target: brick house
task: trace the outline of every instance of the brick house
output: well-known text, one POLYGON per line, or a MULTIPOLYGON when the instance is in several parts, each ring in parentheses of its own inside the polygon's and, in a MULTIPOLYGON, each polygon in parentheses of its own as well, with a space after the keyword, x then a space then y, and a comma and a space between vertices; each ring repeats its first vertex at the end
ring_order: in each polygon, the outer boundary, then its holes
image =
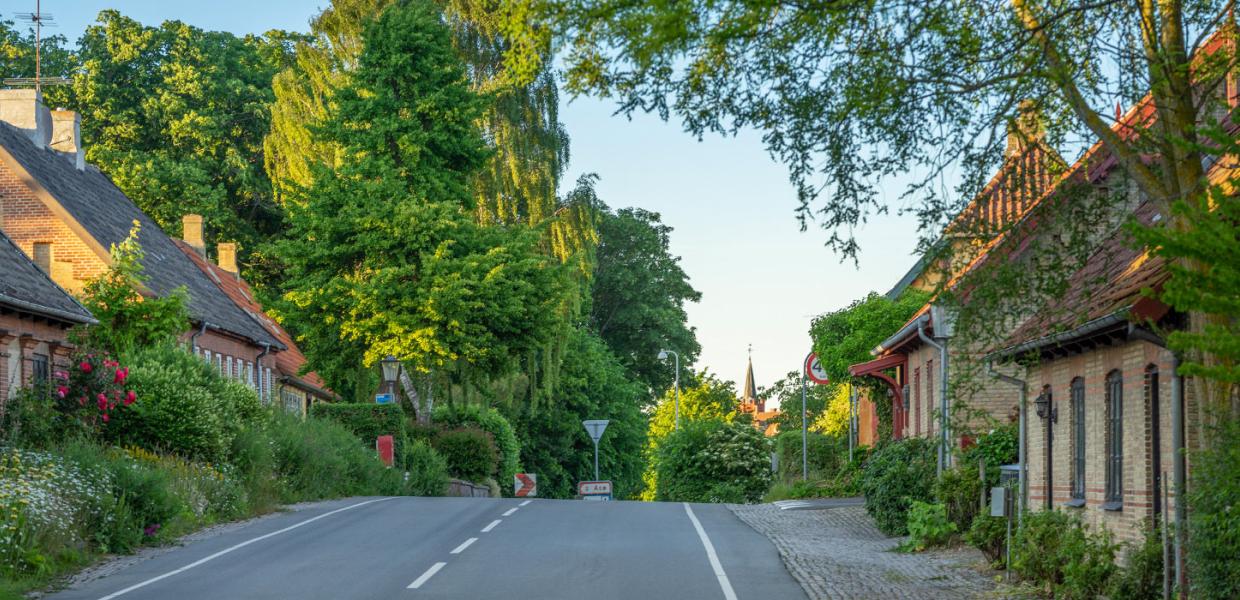
POLYGON ((35 90, 0 90, 0 230, 55 282, 71 292, 80 291, 86 281, 106 271, 110 263, 109 248, 127 239, 134 224, 140 225, 139 242, 145 254, 144 273, 148 279, 141 293, 161 296, 183 287, 187 293, 191 328, 181 337, 192 349, 226 375, 250 384, 265 399, 275 393, 276 354, 287 346, 242 309, 147 216, 96 167, 85 162, 79 132, 80 117, 72 111, 48 111, 35 90))
POLYGON ((7 401, 17 389, 47 380, 56 369, 67 367, 71 348, 66 341, 66 332, 71 326, 96 322, 92 315, 39 268, 4 234, 0 232, 0 415, 4 411, 7 401))
POLYGON ((201 240, 202 216, 190 214, 184 217, 183 229, 187 234, 188 240, 173 240, 176 244, 196 266, 212 280, 235 305, 260 324, 286 348, 274 353, 275 369, 272 382, 272 399, 280 402, 285 409, 305 416, 314 402, 335 400, 336 396, 328 390, 322 379, 313 371, 302 374, 307 360, 288 332, 266 313, 248 284, 241 278, 236 260, 236 243, 218 243, 216 264, 209 261, 205 255, 201 240))

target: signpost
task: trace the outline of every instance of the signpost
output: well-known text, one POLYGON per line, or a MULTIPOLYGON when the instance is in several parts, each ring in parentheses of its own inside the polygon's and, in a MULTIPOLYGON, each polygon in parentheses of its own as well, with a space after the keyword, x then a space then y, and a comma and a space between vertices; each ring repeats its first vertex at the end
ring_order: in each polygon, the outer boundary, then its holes
POLYGON ((537 494, 537 478, 536 474, 528 473, 516 473, 514 477, 514 497, 535 497, 537 494))
POLYGON ((584 481, 578 483, 578 493, 583 500, 594 501, 610 501, 612 498, 612 481, 584 481))
POLYGON ((394 402, 394 398, 393 394, 389 393, 381 393, 375 395, 375 402, 378 404, 389 404, 394 402))
POLYGON ((806 397, 806 379, 808 378, 816 384, 829 384, 829 378, 815 353, 811 352, 806 357, 802 374, 802 454, 803 480, 808 480, 807 447, 807 420, 806 397))
POLYGON ((584 420, 583 425, 593 441, 594 445, 594 471, 595 479, 599 480, 598 453, 598 444, 610 420, 584 420))

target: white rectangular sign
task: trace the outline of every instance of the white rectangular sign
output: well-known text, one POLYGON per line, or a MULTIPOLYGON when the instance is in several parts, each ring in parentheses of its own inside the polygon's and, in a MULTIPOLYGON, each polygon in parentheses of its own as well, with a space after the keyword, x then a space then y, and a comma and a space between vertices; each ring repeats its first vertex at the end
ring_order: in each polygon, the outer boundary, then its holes
POLYGON ((578 483, 578 489, 579 495, 585 496, 598 495, 612 495, 612 481, 584 481, 578 483))

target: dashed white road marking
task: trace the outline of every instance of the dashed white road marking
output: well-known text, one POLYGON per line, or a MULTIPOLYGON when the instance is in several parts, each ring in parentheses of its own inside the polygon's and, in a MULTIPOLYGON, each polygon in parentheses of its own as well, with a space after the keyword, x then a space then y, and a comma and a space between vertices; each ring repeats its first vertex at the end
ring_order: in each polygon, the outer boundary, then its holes
POLYGON ((520 507, 513 507, 501 515, 506 517, 511 515, 516 512, 519 508, 520 507))
POLYGON ((285 528, 247 540, 176 569, 133 585, 103 597, 99 600, 110 600, 151 584, 194 568, 237 550, 262 540, 282 534, 327 517, 363 506, 392 499, 394 499, 390 497, 365 501, 334 510, 299 522, 285 528))
POLYGON ((531 503, 533 501, 528 499, 522 502, 521 502, 519 506, 523 507, 531 503))
POLYGON ((449 553, 452 554, 459 554, 467 548, 472 544, 477 541, 478 538, 474 537, 471 537, 463 543, 449 553))
POLYGON ((486 533, 489 532, 502 522, 498 519, 493 521, 481 530, 482 533, 486 533))
POLYGON ((719 560, 713 545, 688 503, 683 503, 685 509, 699 537, 703 544, 712 567, 720 585, 724 596, 726 600, 737 600, 737 597, 723 568, 719 560))
POLYGON ((445 562, 438 562, 433 565, 425 572, 411 583, 406 589, 418 589, 448 563, 445 562))

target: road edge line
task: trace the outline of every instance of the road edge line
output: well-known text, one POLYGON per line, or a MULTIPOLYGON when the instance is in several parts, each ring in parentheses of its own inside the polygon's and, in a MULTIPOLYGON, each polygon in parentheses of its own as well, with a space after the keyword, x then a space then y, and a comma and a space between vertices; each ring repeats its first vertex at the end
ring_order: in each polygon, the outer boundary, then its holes
POLYGON ((710 563, 714 571, 726 600, 737 600, 737 597, 723 568, 712 543, 701 524, 688 503, 682 503, 688 516, 692 523, 706 551, 710 563))
POLYGON ((370 504, 394 499, 394 496, 370 500, 333 510, 323 514, 304 520, 282 529, 253 538, 212 554, 174 570, 138 583, 103 597, 99 600, 110 600, 172 576, 189 570, 244 547, 257 542, 292 530, 335 514, 370 504))
POLYGON ((436 562, 421 575, 410 584, 406 589, 418 589, 447 564, 446 562, 436 562))

